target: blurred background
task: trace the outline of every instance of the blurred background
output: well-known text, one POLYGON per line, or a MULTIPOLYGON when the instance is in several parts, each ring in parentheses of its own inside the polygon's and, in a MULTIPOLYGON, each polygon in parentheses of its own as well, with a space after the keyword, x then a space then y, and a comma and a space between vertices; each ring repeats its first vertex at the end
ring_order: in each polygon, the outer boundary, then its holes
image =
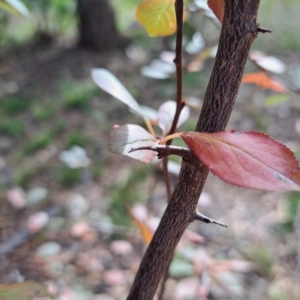
MULTIPOLYGON (((155 125, 157 110, 163 102, 175 98, 175 68, 171 62, 174 56, 175 36, 155 38, 149 38, 144 29, 135 22, 135 11, 140 0, 23 0, 29 12, 24 11, 22 16, 0 9, 0 284, 10 284, 30 280, 47 284, 57 300, 102 300, 125 299, 148 241, 166 206, 166 192, 162 174, 158 165, 145 165, 122 156, 110 154, 107 149, 108 135, 115 124, 144 124, 124 104, 100 90, 92 80, 90 74, 92 68, 99 67, 109 69, 141 104, 155 125)), ((299 193, 276 193, 244 189, 231 186, 210 174, 199 204, 200 212, 228 224, 227 229, 214 225, 192 224, 179 245, 169 272, 164 299, 238 299, 273 300, 300 299, 299 273, 300 269, 300 222, 299 193)), ((296 0, 262 0, 259 12, 259 21, 262 28, 270 29, 273 33, 260 34, 254 43, 234 110, 227 128, 240 131, 255 130, 264 132, 288 145, 300 160, 300 103, 299 99, 300 79, 300 3, 296 0)), ((186 1, 187 15, 184 30, 184 96, 191 110, 191 116, 179 130, 184 132, 194 129, 214 61, 221 26, 207 8, 205 0, 186 1)), ((176 180, 181 161, 171 156, 170 169, 173 184, 176 180)))

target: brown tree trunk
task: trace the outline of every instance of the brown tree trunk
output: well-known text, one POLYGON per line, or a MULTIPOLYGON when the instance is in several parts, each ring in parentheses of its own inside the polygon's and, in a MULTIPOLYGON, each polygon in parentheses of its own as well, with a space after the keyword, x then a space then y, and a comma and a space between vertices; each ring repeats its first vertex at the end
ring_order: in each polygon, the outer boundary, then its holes
POLYGON ((113 10, 108 0, 77 0, 77 6, 79 18, 79 28, 80 36, 79 45, 85 48, 92 49, 100 51, 106 51, 111 50, 117 47, 118 41, 118 37, 113 10))
MULTIPOLYGON (((224 130, 228 122, 238 91, 248 54, 252 43, 260 30, 256 21, 258 8, 260 0, 225 0, 225 12, 217 55, 212 73, 205 96, 201 113, 195 130, 201 132, 216 132, 224 130)), ((195 218, 197 203, 208 174, 208 169, 192 154, 188 159, 183 160, 179 177, 165 212, 149 246, 143 258, 127 300, 152 300, 160 280, 171 259, 177 244, 186 228, 195 218)))

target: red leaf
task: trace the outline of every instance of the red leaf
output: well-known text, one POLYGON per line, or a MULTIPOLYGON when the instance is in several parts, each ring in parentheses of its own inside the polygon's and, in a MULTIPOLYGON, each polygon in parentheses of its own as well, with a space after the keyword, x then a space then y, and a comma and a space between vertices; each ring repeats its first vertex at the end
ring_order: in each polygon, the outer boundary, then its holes
POLYGON ((242 83, 256 84, 257 85, 264 88, 273 90, 279 93, 283 93, 287 91, 286 87, 281 83, 275 80, 263 72, 255 72, 253 73, 245 74, 242 79, 242 83))
POLYGON ((223 21, 224 14, 225 8, 225 1, 223 0, 208 0, 208 5, 213 12, 222 24, 223 21))
POLYGON ((229 132, 207 133, 190 132, 181 134, 182 138, 195 154, 211 172, 225 181, 231 184, 243 187, 275 191, 300 190, 300 167, 291 150, 281 143, 262 133, 256 132, 249 132, 239 133, 235 131, 229 132))

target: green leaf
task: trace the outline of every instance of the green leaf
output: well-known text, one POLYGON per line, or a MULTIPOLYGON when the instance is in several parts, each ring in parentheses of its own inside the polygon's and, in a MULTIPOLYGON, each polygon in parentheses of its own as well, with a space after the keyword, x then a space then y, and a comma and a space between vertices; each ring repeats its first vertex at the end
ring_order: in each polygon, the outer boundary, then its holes
POLYGON ((18 0, 0 0, 0 8, 1 8, 7 11, 12 14, 24 16, 28 16, 29 14, 29 12, 25 5, 22 2, 18 0))
POLYGON ((24 281, 26 282, 11 284, 0 284, 0 300, 15 300, 34 299, 34 297, 50 297, 50 296, 47 290, 47 287, 39 283, 34 282, 30 281, 24 281))

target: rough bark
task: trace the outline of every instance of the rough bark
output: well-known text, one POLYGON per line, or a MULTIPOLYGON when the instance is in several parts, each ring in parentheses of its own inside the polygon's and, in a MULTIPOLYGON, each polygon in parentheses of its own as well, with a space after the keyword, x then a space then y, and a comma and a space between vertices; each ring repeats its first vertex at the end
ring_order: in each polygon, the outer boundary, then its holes
POLYGON ((118 43, 118 36, 116 28, 114 14, 108 0, 77 0, 77 7, 79 18, 79 30, 80 36, 79 41, 79 45, 85 48, 101 51, 108 51, 113 49, 117 47, 118 43))
MULTIPOLYGON (((226 126, 235 102, 248 54, 252 43, 258 33, 258 25, 256 21, 258 8, 260 0, 225 0, 225 13, 220 37, 219 46, 214 66, 205 96, 201 113, 195 130, 201 132, 216 132, 224 130, 226 126)), ((186 227, 195 219, 196 206, 208 174, 207 168, 202 165, 192 153, 190 158, 183 160, 178 180, 165 212, 150 244, 143 258, 127 300, 152 300, 160 280, 186 227)))

